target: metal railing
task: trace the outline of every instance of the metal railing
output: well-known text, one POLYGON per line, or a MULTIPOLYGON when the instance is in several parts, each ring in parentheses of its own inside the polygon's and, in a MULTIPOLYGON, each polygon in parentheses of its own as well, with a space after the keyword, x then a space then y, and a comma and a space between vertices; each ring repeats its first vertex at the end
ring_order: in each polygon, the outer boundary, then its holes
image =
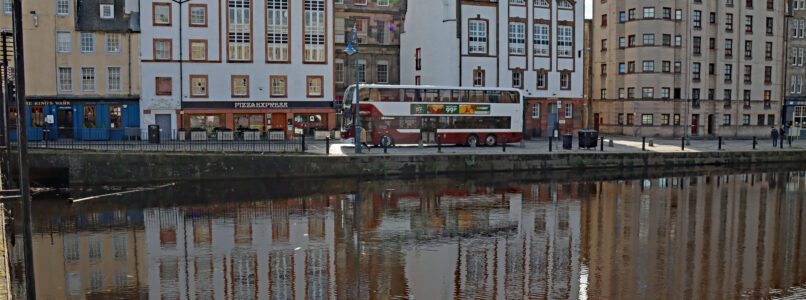
MULTIPOLYGON (((219 131, 215 132, 199 131, 188 131, 154 132, 150 135, 148 130, 138 130, 140 134, 134 133, 130 130, 126 133, 112 130, 93 130, 89 131, 81 131, 79 135, 68 138, 51 139, 46 133, 42 140, 28 140, 29 148, 36 149, 100 151, 109 152, 213 152, 244 153, 301 153, 306 151, 306 136, 289 137, 283 132, 237 131, 219 131)), ((13 147, 17 142, 12 142, 13 147)))

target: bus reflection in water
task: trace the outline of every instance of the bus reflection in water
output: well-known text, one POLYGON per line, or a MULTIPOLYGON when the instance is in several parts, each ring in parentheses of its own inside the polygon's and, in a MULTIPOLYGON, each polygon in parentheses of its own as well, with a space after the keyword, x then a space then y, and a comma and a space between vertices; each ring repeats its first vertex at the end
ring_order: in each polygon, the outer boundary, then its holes
MULTIPOLYGON (((520 142, 523 136, 523 97, 518 89, 451 87, 423 86, 361 85, 358 93, 360 100, 360 126, 367 131, 367 142, 377 146, 392 146, 398 144, 435 143, 438 137, 441 143, 473 146, 480 145, 493 146, 505 141, 509 143, 520 142)), ((350 86, 345 94, 342 138, 354 138, 355 101, 354 86, 350 86)))

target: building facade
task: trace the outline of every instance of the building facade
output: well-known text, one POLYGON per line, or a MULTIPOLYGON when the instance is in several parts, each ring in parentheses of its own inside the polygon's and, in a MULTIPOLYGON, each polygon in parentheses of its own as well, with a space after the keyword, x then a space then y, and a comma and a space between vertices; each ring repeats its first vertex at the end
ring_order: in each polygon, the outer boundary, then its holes
POLYGON ((787 28, 785 32, 786 40, 786 51, 788 52, 784 63, 786 67, 784 91, 785 96, 783 114, 782 116, 784 124, 792 125, 800 131, 800 136, 806 136, 806 92, 803 88, 804 82, 806 75, 806 67, 804 67, 804 51, 806 51, 806 37, 804 33, 806 25, 806 1, 802 0, 789 0, 787 3, 787 19, 785 24, 787 28))
POLYGON ((187 131, 206 131, 210 134, 222 130, 282 131, 288 135, 314 129, 332 129, 335 125, 333 73, 333 1, 317 0, 294 1, 286 0, 259 1, 247 0, 190 1, 180 5, 170 0, 142 1, 141 22, 144 34, 142 40, 142 120, 144 125, 159 124, 164 138, 182 138, 187 131))
POLYGON ((594 126, 605 133, 641 136, 764 136, 769 134, 770 127, 780 123, 784 61, 784 1, 661 1, 651 5, 638 0, 611 1, 594 1, 593 90, 594 102, 594 126))
POLYGON ((347 55, 343 50, 350 41, 352 28, 356 28, 358 43, 355 47, 359 50, 358 73, 359 83, 400 84, 400 35, 406 10, 406 0, 337 0, 335 4, 335 57, 334 74, 336 101, 341 100, 347 87, 355 82, 355 59, 351 56, 347 55))
MULTIPOLYGON (((53 1, 23 1, 23 18, 24 50, 26 61, 26 126, 30 140, 59 139, 96 140, 123 139, 125 128, 139 128, 139 122, 139 42, 138 7, 136 2, 120 0, 57 0, 53 1)), ((0 28, 7 33, 12 31, 12 9, 11 0, 3 0, 0 28)), ((13 104, 9 115, 11 124, 16 124, 17 112, 13 104)), ((10 138, 16 139, 15 131, 10 138)))
POLYGON ((410 0, 406 17, 405 30, 401 37, 401 83, 455 86, 512 87, 522 90, 527 102, 525 106, 527 137, 569 133, 583 126, 583 35, 584 1, 558 0, 542 0, 534 1, 516 0, 498 1, 410 0))

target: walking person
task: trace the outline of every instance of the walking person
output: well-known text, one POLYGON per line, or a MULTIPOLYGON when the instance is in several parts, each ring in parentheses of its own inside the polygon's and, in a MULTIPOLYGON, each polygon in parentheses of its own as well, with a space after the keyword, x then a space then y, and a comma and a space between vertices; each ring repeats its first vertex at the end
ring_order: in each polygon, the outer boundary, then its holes
POLYGON ((772 126, 771 131, 772 144, 774 148, 777 147, 778 140, 779 136, 779 130, 772 126))
POLYGON ((782 124, 780 128, 780 147, 783 148, 786 140, 786 125, 784 124, 782 124))

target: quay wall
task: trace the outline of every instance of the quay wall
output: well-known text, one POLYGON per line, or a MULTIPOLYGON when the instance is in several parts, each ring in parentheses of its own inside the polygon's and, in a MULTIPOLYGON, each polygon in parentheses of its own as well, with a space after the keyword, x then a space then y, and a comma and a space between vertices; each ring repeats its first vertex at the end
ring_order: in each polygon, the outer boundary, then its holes
POLYGON ((688 166, 732 165, 739 166, 749 166, 768 163, 806 163, 806 150, 774 151, 739 151, 668 153, 647 152, 643 153, 567 153, 474 155, 466 154, 337 156, 298 155, 220 154, 197 154, 73 152, 45 150, 30 152, 30 163, 32 178, 43 178, 58 176, 68 184, 122 184, 177 181, 252 179, 331 178, 374 178, 388 176, 412 177, 462 173, 527 171, 532 172, 546 172, 554 170, 593 172, 597 169, 612 168, 676 168, 688 166))

